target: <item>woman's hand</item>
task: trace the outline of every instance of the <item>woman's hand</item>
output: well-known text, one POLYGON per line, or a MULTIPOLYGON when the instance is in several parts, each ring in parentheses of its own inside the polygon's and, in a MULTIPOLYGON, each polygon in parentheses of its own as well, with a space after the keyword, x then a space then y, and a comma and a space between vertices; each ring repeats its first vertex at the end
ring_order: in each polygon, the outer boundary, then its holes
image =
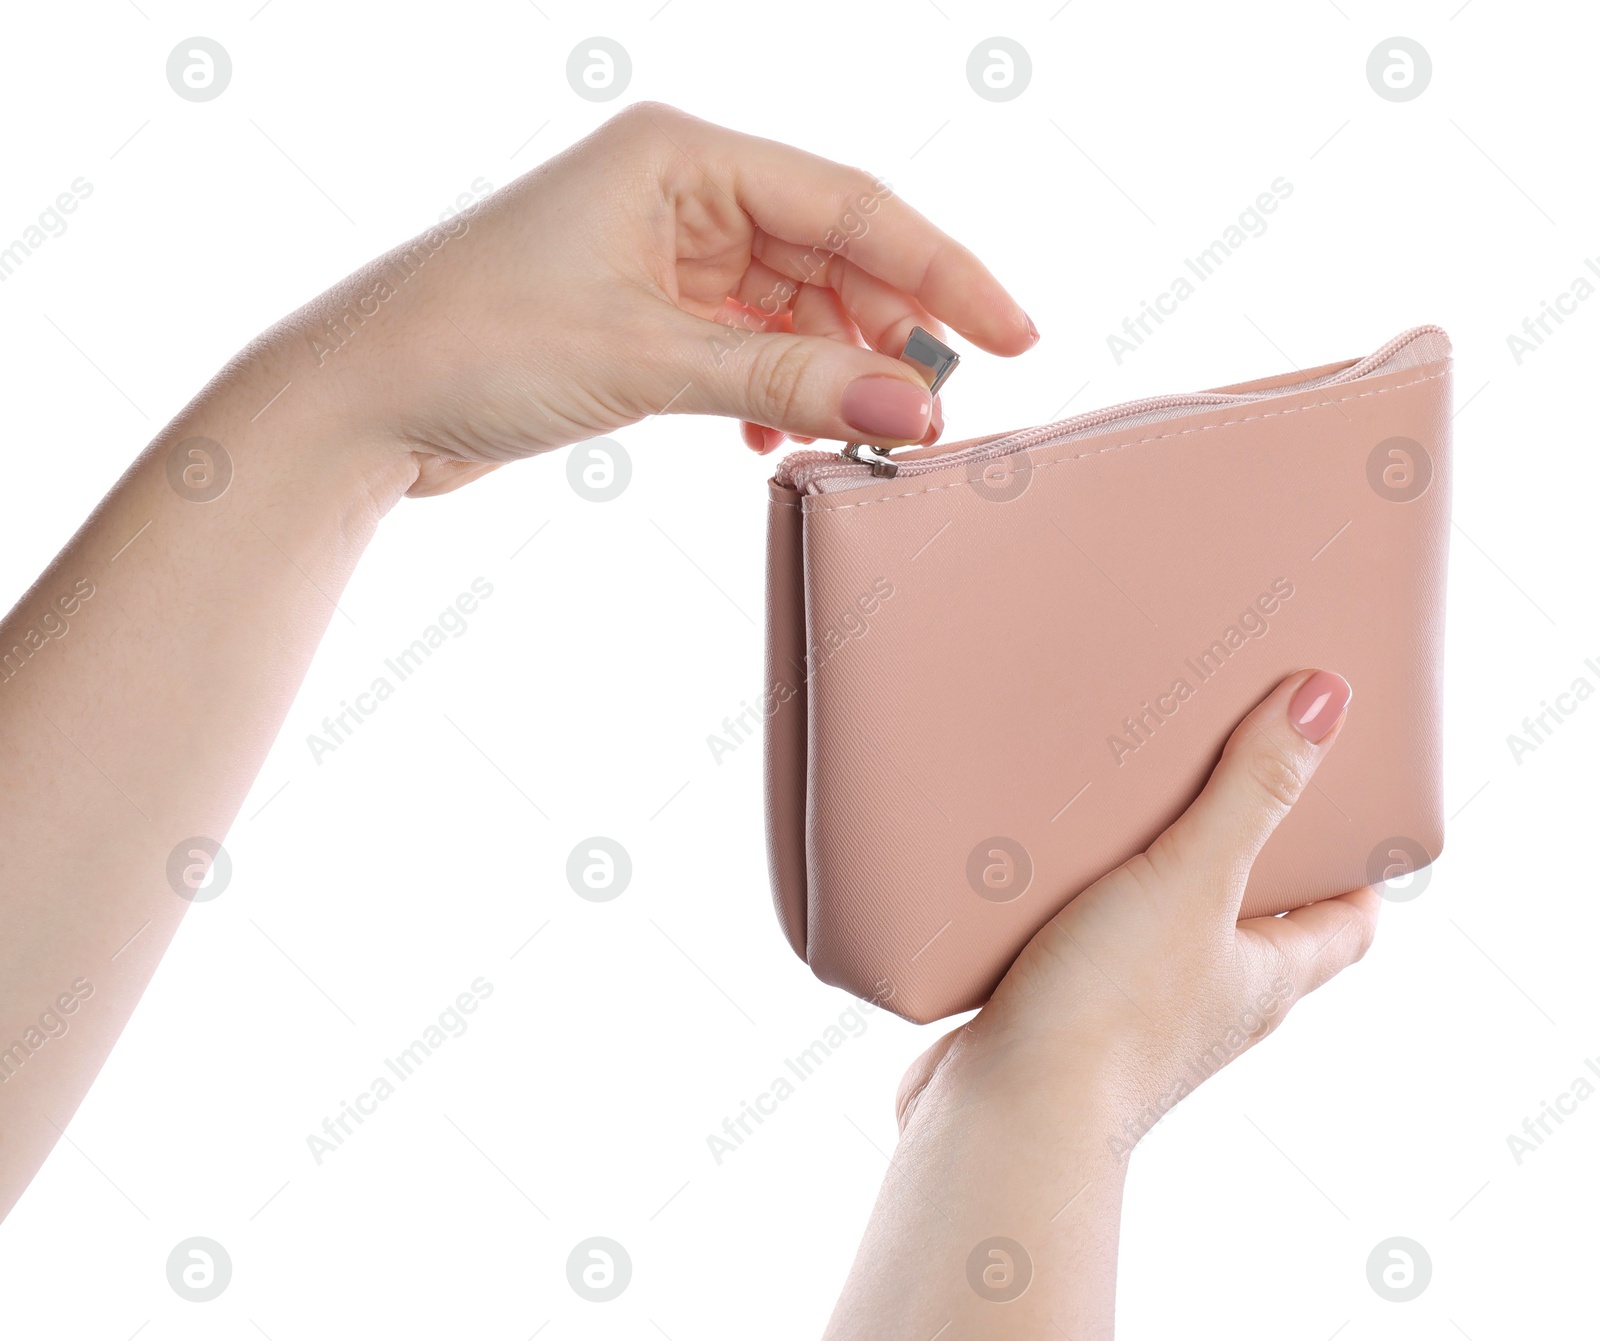
POLYGON ((1337 737, 1351 693, 1339 676, 1319 670, 1290 676, 1240 723, 1201 796, 1151 847, 1084 891, 1033 938, 983 1010, 924 1054, 908 1071, 898 1095, 902 1142, 829 1336, 926 1336, 955 1319, 953 1335, 1110 1337, 1111 1331, 1122 1178, 1130 1150, 1160 1116, 1214 1071, 1277 1028, 1293 1003, 1363 956, 1374 935, 1381 897, 1368 887, 1276 916, 1237 920, 1253 859, 1307 786, 1337 737), (1028 1285, 1000 1317, 972 1278, 997 1280, 1028 1285), (979 1249, 998 1236, 1011 1244, 979 1249))
POLYGON ((770 451, 788 434, 894 445, 933 440, 943 426, 938 408, 900 354, 914 325, 941 335, 946 325, 989 352, 1015 356, 1038 339, 1029 318, 972 253, 936 229, 872 176, 783 145, 716 127, 660 104, 639 104, 471 210, 367 266, 280 325, 270 339, 305 373, 337 363, 347 413, 383 427, 418 458, 417 494, 442 492, 500 463, 604 433, 662 412, 726 415, 743 420, 746 444, 770 451))
POLYGON ((1340 676, 1317 671, 1289 678, 1238 726, 1204 792, 1148 850, 1089 887, 1033 938, 984 1010, 967 1027, 949 1034, 913 1065, 899 1096, 902 1126, 910 1120, 932 1080, 959 1085, 964 1071, 1022 1064, 1030 1068, 1065 1054, 1092 1066, 1101 1096, 1127 1126, 1118 1134, 1129 1148, 1150 1124, 1211 1072, 1274 1030, 1294 1002, 1361 957, 1373 938, 1381 899, 1368 887, 1276 916, 1237 921, 1252 862, 1334 744, 1352 691, 1340 676))
MULTIPOLYGON (((278 732, 346 582, 381 519, 402 497, 450 490, 500 463, 596 435, 664 410, 731 415, 788 432, 892 445, 936 435, 939 423, 926 388, 898 357, 911 326, 947 324, 985 349, 1017 354, 1034 342, 1029 320, 976 260, 863 173, 644 104, 474 208, 366 266, 259 337, 168 423, 0 625, 0 752, 9 762, 0 791, 0 1017, 34 1019, 80 977, 94 992, 64 1041, 11 1057, 0 1095, 0 1218, 29 1184, 129 1018, 278 732), (70 609, 72 637, 45 636, 70 609)), ((746 440, 767 449, 781 436, 763 429, 746 440)))

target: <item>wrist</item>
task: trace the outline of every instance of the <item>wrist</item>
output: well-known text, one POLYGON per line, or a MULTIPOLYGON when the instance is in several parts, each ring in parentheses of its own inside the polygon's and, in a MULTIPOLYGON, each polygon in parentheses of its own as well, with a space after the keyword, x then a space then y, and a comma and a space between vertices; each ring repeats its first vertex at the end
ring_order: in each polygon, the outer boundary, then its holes
POLYGON ((1005 1127, 1044 1144, 1071 1144, 1086 1159, 1098 1162, 1125 1134, 1135 1107, 1123 1098, 1125 1088, 1113 1063, 1096 1048, 1062 1044, 1044 1050, 1010 1047, 989 1047, 990 1040, 958 1039, 920 1090, 902 1106, 902 1129, 927 1123, 966 1128, 1005 1127))
POLYGON ((1133 1064, 1096 1037, 1078 1034, 1025 1039, 985 1033, 980 1019, 960 1034, 922 1087, 902 1107, 905 1127, 918 1120, 981 1125, 1000 1119, 1031 1140, 1070 1144, 1083 1163, 1124 1165, 1132 1148, 1151 1125, 1133 1064))
POLYGON ((468 232, 464 219, 457 230, 437 228, 370 261, 277 323, 257 343, 279 371, 278 386, 291 378, 352 441, 372 441, 415 466, 420 453, 453 456, 453 432, 439 418, 483 398, 485 377, 496 381, 504 372, 488 351, 496 350, 495 331, 482 329, 497 292, 493 276, 470 264, 469 243, 451 240, 468 232))
POLYGON ((289 504, 315 512, 332 511, 359 519, 368 513, 374 526, 405 494, 417 477, 416 459, 373 409, 370 394, 357 369, 320 369, 306 357, 303 339, 289 319, 242 351, 173 422, 160 439, 167 451, 193 435, 219 443, 237 480, 264 505, 289 504))

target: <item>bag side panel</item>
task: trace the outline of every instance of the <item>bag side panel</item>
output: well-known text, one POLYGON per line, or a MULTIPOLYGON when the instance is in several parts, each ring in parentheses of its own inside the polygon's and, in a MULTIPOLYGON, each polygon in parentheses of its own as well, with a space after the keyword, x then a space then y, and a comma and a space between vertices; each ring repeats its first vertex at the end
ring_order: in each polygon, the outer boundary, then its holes
POLYGON ((807 727, 804 578, 802 560, 802 514, 798 494, 774 483, 770 485, 767 561, 766 661, 762 703, 764 714, 765 817, 770 880, 777 917, 790 944, 802 959, 806 958, 807 897, 805 860, 807 727))

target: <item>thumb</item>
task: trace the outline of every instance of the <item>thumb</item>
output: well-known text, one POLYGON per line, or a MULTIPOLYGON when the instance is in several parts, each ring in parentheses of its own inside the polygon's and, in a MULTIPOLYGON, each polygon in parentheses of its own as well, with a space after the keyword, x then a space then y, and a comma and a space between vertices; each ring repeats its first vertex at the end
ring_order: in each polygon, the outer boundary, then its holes
POLYGON ((1152 845, 1148 855, 1157 868, 1175 864, 1206 878, 1235 916, 1252 864, 1262 847, 1298 799, 1333 744, 1353 693, 1345 679, 1328 670, 1303 671, 1285 680, 1242 721, 1229 738, 1218 764, 1198 798, 1152 845))
POLYGON ((791 435, 894 446, 920 442, 929 433, 934 399, 916 370, 903 362, 840 340, 780 332, 743 331, 683 314, 686 325, 673 342, 684 354, 678 370, 686 386, 670 408, 678 412, 723 415, 776 429, 791 435))

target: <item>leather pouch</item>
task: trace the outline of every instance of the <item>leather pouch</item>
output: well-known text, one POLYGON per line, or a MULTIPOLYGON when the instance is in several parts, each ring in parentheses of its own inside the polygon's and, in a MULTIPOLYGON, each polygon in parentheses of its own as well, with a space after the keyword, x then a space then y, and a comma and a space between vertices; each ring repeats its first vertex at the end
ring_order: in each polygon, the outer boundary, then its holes
POLYGON ((1196 796, 1236 722, 1286 674, 1314 666, 1341 672, 1356 692, 1340 742, 1254 864, 1241 916, 1276 913, 1427 865, 1441 850, 1441 679, 1450 482, 1450 343, 1441 328, 1427 325, 1398 336, 1369 357, 1205 392, 1141 400, 1032 429, 894 454, 892 479, 836 454, 802 450, 784 459, 769 487, 766 771, 769 861, 777 913, 789 941, 818 977, 921 1023, 982 1005, 1022 947, 1071 897, 1151 842, 1196 796))

